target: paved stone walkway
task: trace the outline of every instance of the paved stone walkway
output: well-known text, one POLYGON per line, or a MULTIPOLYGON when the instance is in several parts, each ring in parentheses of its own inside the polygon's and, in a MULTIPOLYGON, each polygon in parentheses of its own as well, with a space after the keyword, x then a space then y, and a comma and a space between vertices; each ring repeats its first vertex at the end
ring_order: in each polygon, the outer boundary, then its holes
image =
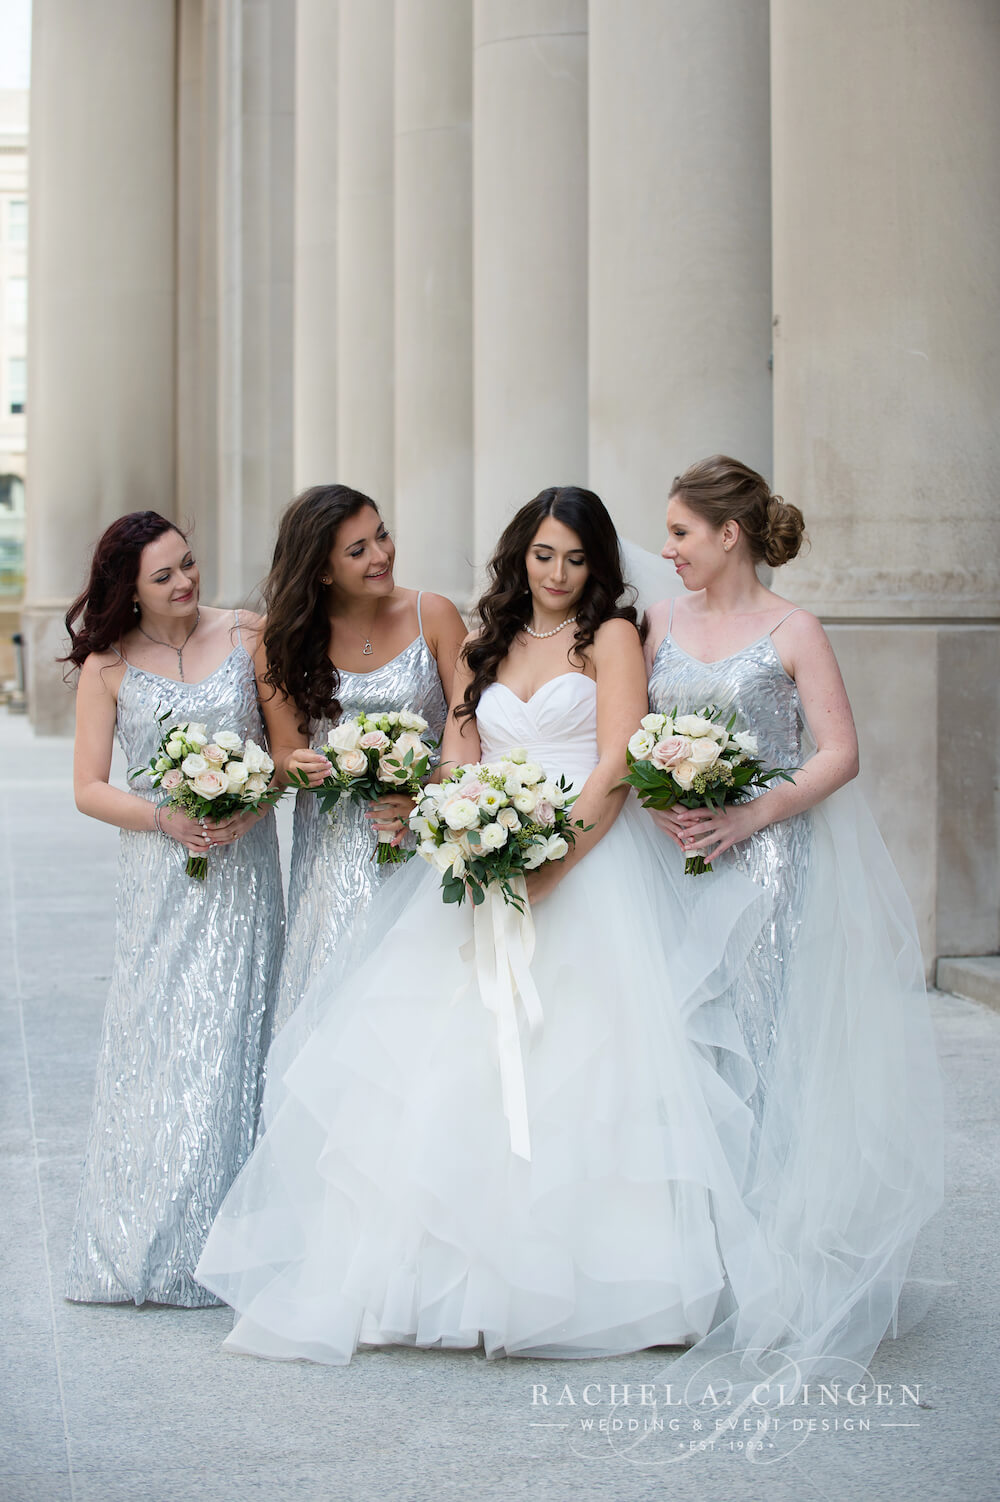
POLYGON ((943 1258, 952 1281, 922 1325, 879 1351, 872 1368, 895 1404, 863 1409, 810 1407, 761 1466, 745 1459, 746 1430, 683 1463, 674 1463, 691 1429, 652 1434, 638 1447, 627 1428, 612 1442, 580 1421, 607 1418, 607 1409, 583 1403, 583 1386, 631 1385, 632 1406, 618 1409, 620 1420, 644 1422, 634 1394, 665 1365, 658 1352, 599 1362, 486 1361, 478 1354, 381 1350, 360 1355, 347 1369, 271 1363, 221 1353, 229 1312, 70 1306, 60 1296, 111 953, 116 831, 81 817, 72 806, 69 743, 34 739, 25 721, 0 710, 0 807, 4 863, 0 921, 0 1214, 3 1250, 0 1272, 0 1497, 6 1502, 293 1502, 530 1498, 535 1502, 669 1498, 704 1502, 982 1502, 997 1497, 998 1235, 1000 1015, 950 996, 934 997, 942 1059, 949 1086, 949 1215, 943 1227, 943 1258), (565 1383, 575 1404, 553 1405, 565 1383))

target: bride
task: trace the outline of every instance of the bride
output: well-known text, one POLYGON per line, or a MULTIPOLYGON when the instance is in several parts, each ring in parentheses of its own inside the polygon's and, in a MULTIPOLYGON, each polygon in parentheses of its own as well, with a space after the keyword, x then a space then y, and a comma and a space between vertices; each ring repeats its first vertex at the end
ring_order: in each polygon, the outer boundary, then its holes
POLYGON ((587 827, 566 859, 532 872, 527 883, 537 921, 532 972, 545 1015, 542 1032, 531 1047, 521 1035, 532 1148, 529 1161, 513 1154, 503 1109, 494 1019, 481 1002, 474 966, 471 905, 444 906, 437 871, 415 860, 379 896, 312 986, 270 1055, 265 1134, 221 1209, 197 1269, 198 1278, 239 1313, 226 1347, 267 1357, 347 1363, 358 1346, 392 1343, 550 1357, 586 1357, 699 1340, 713 1325, 720 1297, 751 1261, 753 1232, 725 1149, 746 1130, 746 1106, 712 1068, 719 1051, 739 1046, 721 998, 760 921, 756 886, 736 871, 686 882, 673 851, 620 788, 626 742, 647 709, 643 657, 633 609, 617 605, 625 590, 615 529, 600 499, 584 489, 547 489, 517 513, 500 538, 479 612, 481 629, 467 640, 442 754, 445 764, 491 760, 520 746, 552 776, 567 775, 579 792, 573 816, 587 827))

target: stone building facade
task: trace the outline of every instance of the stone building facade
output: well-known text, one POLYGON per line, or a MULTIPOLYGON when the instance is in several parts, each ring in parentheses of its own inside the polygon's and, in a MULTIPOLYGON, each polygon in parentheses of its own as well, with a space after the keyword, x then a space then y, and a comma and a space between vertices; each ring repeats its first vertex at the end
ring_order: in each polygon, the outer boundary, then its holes
POLYGON ((998 563, 1000 202, 994 189, 1000 129, 1000 7, 988 0, 454 0, 34 0, 27 635, 31 713, 39 730, 67 730, 73 703, 52 664, 92 540, 115 514, 147 505, 194 523, 208 598, 230 604, 250 597, 267 566, 278 511, 299 487, 337 478, 373 493, 395 525, 402 577, 467 601, 493 539, 511 511, 547 483, 586 482, 602 494, 626 535, 658 548, 669 480, 692 459, 723 449, 759 467, 805 511, 813 547, 781 576, 781 589, 828 622, 859 719, 868 791, 915 902, 927 956, 998 951, 998 563))

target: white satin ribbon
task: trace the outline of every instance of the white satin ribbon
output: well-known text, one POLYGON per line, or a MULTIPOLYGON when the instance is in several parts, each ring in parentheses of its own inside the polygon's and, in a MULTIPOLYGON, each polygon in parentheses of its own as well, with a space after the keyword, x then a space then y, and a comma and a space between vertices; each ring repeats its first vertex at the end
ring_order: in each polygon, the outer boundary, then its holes
POLYGON ((540 1034, 543 1023, 542 1005, 529 968, 536 939, 524 879, 519 876, 512 881, 513 889, 523 902, 523 912, 505 901, 498 887, 488 887, 483 903, 475 908, 473 943, 477 982, 483 1003, 495 1017, 503 1106, 509 1129, 512 1153, 530 1162, 530 1138, 525 1080, 517 1004, 519 995, 524 1014, 529 1048, 540 1034))

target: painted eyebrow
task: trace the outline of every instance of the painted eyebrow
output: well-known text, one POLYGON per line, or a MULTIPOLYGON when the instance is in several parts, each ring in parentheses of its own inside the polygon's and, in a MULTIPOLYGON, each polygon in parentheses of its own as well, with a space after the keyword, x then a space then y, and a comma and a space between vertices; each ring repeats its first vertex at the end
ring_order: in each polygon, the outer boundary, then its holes
MULTIPOLYGON (((585 550, 581 549, 568 550, 565 556, 569 558, 578 557, 585 559, 585 550)), ((540 549, 553 554, 556 550, 553 545, 535 543, 531 545, 536 550, 540 549)))
MULTIPOLYGON (((157 569, 152 571, 147 577, 154 580, 160 573, 169 573, 173 565, 164 565, 157 569)), ((189 559, 193 560, 193 553, 189 551, 181 561, 181 565, 189 559)))
MULTIPOLYGON (((362 538, 346 546, 344 551, 349 551, 354 548, 363 546, 368 542, 368 538, 362 538)), ((376 534, 376 539, 383 534, 388 535, 388 530, 383 521, 380 525, 379 530, 376 534)))

